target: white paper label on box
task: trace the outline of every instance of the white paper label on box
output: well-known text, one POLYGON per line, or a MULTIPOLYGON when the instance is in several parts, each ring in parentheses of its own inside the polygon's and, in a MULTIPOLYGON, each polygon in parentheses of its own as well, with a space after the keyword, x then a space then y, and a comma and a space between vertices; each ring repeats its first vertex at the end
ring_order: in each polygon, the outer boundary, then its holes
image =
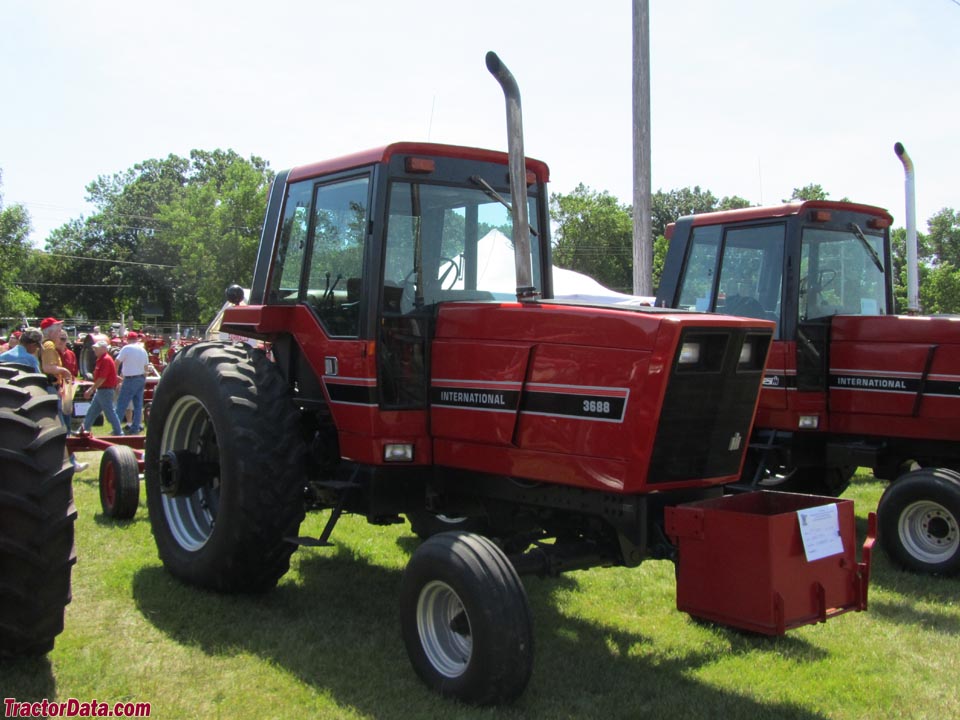
POLYGON ((837 506, 834 502, 826 505, 798 510, 797 512, 803 544, 807 561, 812 561, 838 554, 843 553, 843 544, 840 532, 837 506))

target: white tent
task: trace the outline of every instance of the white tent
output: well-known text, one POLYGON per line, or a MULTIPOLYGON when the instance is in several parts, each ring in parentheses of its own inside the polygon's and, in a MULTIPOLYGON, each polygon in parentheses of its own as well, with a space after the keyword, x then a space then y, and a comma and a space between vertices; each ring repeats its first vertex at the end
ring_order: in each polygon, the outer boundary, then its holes
MULTIPOLYGON (((491 292, 504 299, 515 297, 516 291, 514 250, 510 239, 498 230, 493 230, 478 241, 478 267, 477 288, 491 292)), ((655 298, 624 294, 608 289, 589 276, 574 271, 553 266, 554 297, 559 300, 590 304, 614 305, 627 307, 650 306, 654 305, 655 298)), ((462 288, 462 279, 458 283, 462 288)))

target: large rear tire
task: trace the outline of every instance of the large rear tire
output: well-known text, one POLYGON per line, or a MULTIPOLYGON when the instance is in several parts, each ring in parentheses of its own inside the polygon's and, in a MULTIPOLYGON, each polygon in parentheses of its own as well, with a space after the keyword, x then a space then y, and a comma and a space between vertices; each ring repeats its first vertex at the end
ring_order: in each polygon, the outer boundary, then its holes
POLYGON ((72 487, 73 467, 65 455, 66 431, 58 416, 57 396, 47 393, 45 376, 0 365, 0 534, 0 658, 42 655, 53 648, 55 638, 63 629, 65 606, 71 601, 71 571, 75 562, 74 525, 77 513, 73 501, 72 487))
POLYGON ((199 343, 182 350, 165 370, 154 397, 145 450, 145 480, 150 521, 160 557, 168 571, 189 584, 224 592, 256 592, 271 589, 287 570, 295 545, 286 539, 296 537, 304 512, 303 445, 296 411, 284 378, 262 352, 241 344, 199 343))
POLYGON ((878 506, 878 538, 881 545, 892 560, 907 570, 923 574, 956 575, 960 570, 960 473, 944 468, 923 468, 901 475, 884 492, 878 506))
POLYGON ((533 632, 526 592, 515 569, 502 551, 488 539, 478 535, 452 532, 436 535, 425 541, 414 553, 404 572, 400 594, 401 629, 407 652, 415 671, 428 687, 443 695, 476 705, 500 704, 514 700, 523 692, 531 677, 533 658, 533 632))

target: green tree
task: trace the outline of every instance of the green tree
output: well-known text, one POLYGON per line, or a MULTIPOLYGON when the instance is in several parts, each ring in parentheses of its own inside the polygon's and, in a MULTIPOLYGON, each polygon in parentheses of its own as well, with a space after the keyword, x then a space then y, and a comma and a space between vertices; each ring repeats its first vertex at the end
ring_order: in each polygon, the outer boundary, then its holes
MULTIPOLYGON (((928 220, 929 235, 918 231, 917 244, 920 309, 925 314, 960 314, 960 213, 945 207, 928 220)), ((905 234, 904 227, 891 230, 891 243, 893 270, 895 310, 901 313, 906 312, 908 306, 905 234)))
MULTIPOLYGON (((3 204, 3 195, 0 191, 0 317, 16 318, 31 315, 40 303, 37 295, 29 289, 37 286, 27 284, 32 276, 26 271, 30 249, 29 236, 31 229, 31 221, 28 213, 22 205, 15 204, 5 208, 3 204)), ((2 172, 0 172, 0 188, 2 188, 2 172)))
POLYGON ((651 228, 653 237, 665 235, 667 225, 686 215, 714 211, 718 209, 718 199, 708 190, 702 190, 699 186, 695 186, 663 192, 659 190, 651 195, 651 228))
POLYGON ((795 200, 802 200, 806 201, 815 200, 827 200, 829 195, 820 184, 811 184, 800 187, 794 188, 790 197, 781 202, 788 203, 795 200))
POLYGON ((557 266, 574 270, 588 275, 607 287, 621 292, 632 293, 632 217, 629 209, 606 191, 598 192, 580 183, 570 194, 553 194, 550 201, 551 217, 557 228, 552 260, 557 266))
POLYGON ((210 153, 198 151, 191 152, 191 172, 188 181, 180 194, 157 213, 159 245, 173 248, 178 259, 177 276, 169 278, 174 314, 182 320, 206 322, 224 302, 224 288, 235 283, 250 287, 266 200, 266 191, 271 176, 265 161, 255 157, 245 160, 232 151, 217 151, 210 153))
POLYGON ((231 150, 193 151, 188 159, 171 154, 163 159, 149 159, 113 176, 100 176, 87 187, 88 199, 97 210, 90 218, 74 220, 53 232, 47 244, 48 255, 36 267, 52 283, 42 300, 45 307, 68 316, 80 314, 102 319, 117 317, 121 312, 140 317, 144 302, 160 306, 166 320, 203 323, 223 303, 223 289, 232 282, 250 284, 270 172, 265 161, 256 157, 244 159, 231 150))
POLYGON ((923 259, 935 267, 948 262, 955 267, 960 267, 960 213, 950 208, 943 208, 931 217, 928 221, 928 233, 925 245, 923 259))

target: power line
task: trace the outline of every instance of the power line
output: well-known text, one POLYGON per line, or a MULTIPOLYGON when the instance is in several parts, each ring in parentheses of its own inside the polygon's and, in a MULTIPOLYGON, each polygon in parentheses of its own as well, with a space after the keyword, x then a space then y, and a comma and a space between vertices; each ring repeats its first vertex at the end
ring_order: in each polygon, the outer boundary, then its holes
POLYGON ((173 265, 155 263, 150 263, 131 261, 108 259, 66 254, 51 253, 40 250, 33 251, 53 257, 65 258, 97 262, 104 262, 114 264, 123 264, 139 266, 165 268, 175 268, 179 266, 173 265))
POLYGON ((56 283, 25 282, 24 281, 13 281, 14 284, 25 286, 41 286, 64 287, 71 287, 78 288, 85 287, 112 288, 127 288, 134 286, 131 284, 126 284, 106 285, 101 283, 91 284, 56 283))

